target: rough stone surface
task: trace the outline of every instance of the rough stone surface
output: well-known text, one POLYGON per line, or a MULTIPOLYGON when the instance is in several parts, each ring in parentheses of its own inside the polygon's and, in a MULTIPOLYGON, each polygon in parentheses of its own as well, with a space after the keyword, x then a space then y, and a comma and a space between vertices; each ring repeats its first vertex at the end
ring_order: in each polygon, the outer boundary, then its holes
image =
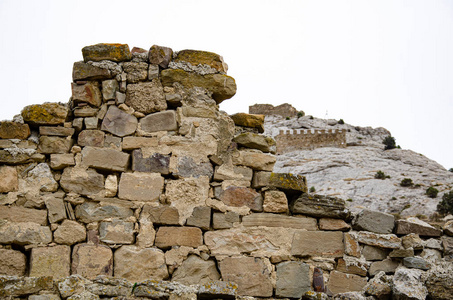
POLYGON ((12 222, 21 220, 25 220, 42 225, 47 225, 47 211, 45 210, 32 209, 23 207, 15 206, 7 207, 9 206, 1 206, 0 213, 0 219, 6 220, 12 222))
POLYGON ((410 257, 414 256, 414 250, 412 249, 395 249, 389 253, 389 257, 394 258, 401 258, 410 257))
POLYGON ((150 279, 155 280, 162 280, 167 279, 169 275, 166 267, 164 254, 161 250, 153 248, 141 248, 134 246, 123 246, 115 251, 114 257, 115 273, 115 277, 124 278, 133 282, 137 282, 150 279))
POLYGON ((348 233, 344 233, 344 239, 345 253, 348 255, 355 257, 360 257, 361 255, 361 248, 358 242, 357 243, 356 235, 354 234, 348 233))
POLYGON ((340 272, 351 274, 360 275, 358 276, 366 277, 368 268, 368 264, 366 263, 361 262, 360 260, 349 257, 347 257, 344 259, 342 258, 338 259, 336 270, 340 272))
POLYGON ((85 103, 90 105, 94 107, 99 107, 102 103, 102 95, 97 84, 91 82, 81 85, 72 82, 72 101, 77 105, 80 103, 85 103))
POLYGON ((238 214, 234 212, 219 213, 217 212, 213 214, 213 228, 216 229, 227 229, 233 227, 234 223, 240 222, 240 219, 238 214))
POLYGON ((16 122, 8 121, 4 121, 0 122, 0 139, 27 139, 30 135, 30 129, 28 124, 24 124, 16 122))
POLYGON ((190 255, 176 270, 172 275, 172 281, 175 281, 185 285, 200 284, 206 284, 212 281, 220 280, 220 275, 217 269, 215 262, 212 260, 205 260, 195 255, 190 255))
MULTIPOLYGON (((221 72, 222 73, 226 73, 228 68, 226 64, 224 63, 223 58, 219 55, 215 53, 205 51, 193 50, 182 50, 178 51, 176 56, 172 62, 177 63, 183 62, 189 64, 193 67, 200 67, 200 65, 208 66, 211 68, 217 70, 213 73, 221 72)), ((190 69, 186 71, 194 70, 189 68, 190 69)))
POLYGON ((107 244, 131 244, 135 241, 134 234, 134 222, 128 222, 118 219, 114 219, 111 221, 104 221, 100 223, 99 230, 99 235, 101 241, 107 244))
POLYGON ((288 210, 288 201, 286 196, 284 192, 276 190, 269 190, 264 192, 263 210, 264 212, 277 213, 286 213, 288 210))
POLYGON ((264 122, 265 116, 263 115, 252 114, 242 113, 238 113, 236 114, 231 116, 235 124, 235 125, 253 128, 257 128, 260 133, 264 133, 264 122))
POLYGON ((53 286, 53 282, 52 277, 22 277, 2 276, 2 280, 0 283, 0 297, 7 299, 12 299, 17 298, 13 296, 20 296, 25 297, 30 294, 36 294, 42 291, 47 291, 52 290, 53 286))
POLYGON ((147 173, 136 172, 132 173, 122 173, 120 180, 119 187, 118 197, 124 199, 150 202, 154 202, 158 200, 163 190, 164 186, 164 178, 158 173, 147 173))
POLYGON ((116 97, 116 93, 119 89, 118 81, 113 79, 111 80, 104 80, 102 83, 102 95, 104 100, 114 100, 116 97))
POLYGON ((65 205, 63 201, 63 199, 57 198, 49 198, 45 200, 45 202, 48 212, 48 219, 50 223, 56 223, 61 221, 62 220, 67 218, 65 205))
POLYGON ((60 170, 65 168, 69 166, 73 166, 75 165, 74 154, 70 153, 66 153, 68 154, 51 154, 50 157, 50 167, 55 170, 60 170))
POLYGON ((130 83, 135 83, 146 80, 148 76, 148 63, 142 62, 127 62, 123 64, 123 69, 127 74, 127 82, 130 83))
POLYGON ((233 157, 233 164, 238 165, 249 167, 255 170, 262 171, 272 171, 276 160, 275 156, 258 152, 251 150, 242 150, 237 152, 233 157))
POLYGON ((167 109, 167 105, 163 91, 163 88, 159 80, 156 79, 150 82, 141 82, 134 84, 128 84, 126 92, 126 104, 131 107, 136 111, 146 114, 163 111, 167 109))
POLYGON ((421 279, 422 275, 422 271, 415 269, 409 269, 402 267, 397 270, 393 278, 393 299, 408 299, 421 300, 425 299, 428 294, 427 288, 423 284, 421 279))
POLYGON ((383 272, 379 272, 376 276, 369 280, 369 281, 364 289, 367 295, 375 296, 379 299, 383 299, 390 298, 390 296, 392 292, 391 282, 391 278, 388 276, 383 272))
POLYGON ((173 52, 171 48, 155 45, 154 45, 150 48, 149 53, 149 60, 150 64, 155 64, 160 66, 161 68, 166 69, 172 58, 173 54, 173 52))
POLYGON ((170 155, 167 155, 158 153, 154 153, 150 156, 144 157, 142 149, 135 149, 132 153, 132 170, 137 172, 160 173, 167 176, 170 172, 170 155))
POLYGON ((210 228, 211 220, 211 209, 210 207, 200 206, 201 207, 196 207, 194 208, 191 216, 187 219, 186 224, 187 226, 191 226, 198 227, 204 230, 208 230, 210 228))
POLYGON ((128 114, 125 112, 119 109, 115 106, 110 106, 103 120, 101 128, 103 130, 111 133, 117 136, 122 137, 134 133, 137 128, 138 122, 136 117, 128 114))
POLYGON ((362 253, 366 260, 370 261, 383 260, 387 257, 388 253, 389 252, 384 249, 379 248, 367 245, 366 244, 363 248, 362 253))
POLYGON ((429 270, 430 266, 430 263, 420 257, 405 257, 403 260, 403 265, 408 268, 414 268, 424 270, 429 270))
POLYGON ((74 128, 70 128, 59 126, 40 126, 39 129, 39 134, 42 135, 57 136, 61 136, 65 137, 67 136, 71 136, 74 134, 75 130, 74 128))
POLYGON ((235 142, 239 145, 247 148, 256 149, 260 150, 264 152, 275 152, 275 147, 276 143, 274 139, 262 135, 249 132, 244 133, 237 135, 239 136, 234 137, 233 142, 235 142))
POLYGON ((343 236, 343 232, 334 232, 312 231, 307 231, 303 232, 297 232, 294 236, 291 249, 291 254, 297 256, 311 256, 334 257, 342 257, 344 252, 343 236), (308 244, 307 241, 312 241, 308 244))
POLYGON ((146 215, 153 224, 160 225, 179 225, 179 213, 177 209, 173 207, 166 205, 161 205, 157 206, 153 205, 145 204, 142 210, 142 215, 146 215))
POLYGON ((62 175, 60 182, 61 187, 67 192, 72 192, 83 195, 94 195, 99 193, 104 190, 104 176, 98 173, 93 169, 69 168, 65 168, 62 175))
POLYGON ((158 139, 154 137, 138 137, 128 136, 123 138, 122 143, 122 149, 125 150, 130 150, 149 147, 154 147, 158 146, 158 139))
POLYGON ((112 76, 109 70, 108 69, 95 66, 79 61, 80 62, 75 62, 73 66, 73 71, 72 75, 73 81, 92 80, 102 80, 111 78, 112 76))
POLYGON ((82 146, 103 147, 104 147, 105 132, 98 130, 84 130, 82 131, 81 131, 78 137, 78 145, 82 146))
POLYGON ((219 199, 227 205, 237 207, 245 206, 249 207, 252 211, 259 212, 263 210, 263 200, 261 194, 257 193, 254 189, 234 186, 230 186, 221 192, 219 199))
POLYGON ((115 44, 99 43, 101 44, 92 45, 82 48, 82 52, 83 56, 85 62, 90 61, 99 61, 108 60, 116 62, 129 61, 132 57, 129 48, 128 44, 115 44))
POLYGON ((249 227, 256 226, 279 227, 291 228, 298 229, 304 229, 309 231, 313 231, 317 230, 317 221, 315 218, 305 217, 297 217, 281 215, 277 214, 265 213, 257 213, 249 215, 242 217, 242 222, 243 226, 249 227))
POLYGON ((292 213, 298 213, 311 216, 318 217, 336 218, 343 219, 347 219, 351 213, 345 208, 345 201, 338 198, 320 195, 302 194, 290 207, 292 213))
POLYGON ((175 111, 171 110, 166 111, 158 112, 150 114, 140 120, 139 124, 140 124, 142 130, 149 133, 153 132, 162 131, 174 131, 178 129, 176 120, 176 116, 175 111))
POLYGON ((62 224, 54 231, 54 241, 59 244, 72 245, 86 240, 86 230, 84 226, 77 222, 72 220, 64 220, 62 224))
POLYGON ((122 172, 126 171, 129 161, 129 154, 114 149, 108 148, 98 148, 86 146, 82 151, 82 162, 87 166, 96 169, 111 171, 117 171, 122 172))
POLYGON ((49 227, 40 225, 36 223, 28 222, 23 222, 17 223, 9 222, 4 220, 0 220, 0 244, 16 244, 20 245, 37 244, 49 244, 52 240, 52 233, 49 227))
POLYGON ((401 235, 413 233, 417 234, 421 236, 439 237, 441 234, 441 230, 437 229, 430 225, 416 218, 409 218, 406 220, 398 220, 396 223, 396 234, 403 234, 401 235))
POLYGON ((277 265, 277 274, 275 295, 278 297, 301 298, 305 293, 311 289, 309 274, 309 265, 301 262, 292 261, 288 262, 284 262, 277 265))
POLYGON ((0 193, 4 193, 17 191, 18 189, 18 177, 17 172, 15 167, 5 166, 0 166, 0 178, 3 178, 0 182, 0 193))
POLYGON ((23 276, 25 272, 26 268, 27 261, 26 257, 22 252, 10 249, 0 249, 0 275, 19 276, 23 276))
POLYGON ((25 122, 33 126, 52 125, 58 125, 63 124, 68 114, 68 109, 66 106, 55 103, 46 103, 38 105, 40 104, 27 106, 22 110, 21 114, 25 122))
POLYGON ((351 227, 350 225, 345 222, 345 221, 340 219, 324 218, 320 218, 319 221, 319 228, 320 230, 333 231, 339 230, 340 231, 348 231, 351 227))
POLYGON ((373 262, 370 266, 369 271, 370 276, 373 276, 382 271, 386 273, 387 274, 394 273, 400 264, 398 261, 388 258, 381 261, 377 261, 373 262))
POLYGON ((334 294, 341 293, 351 292, 356 291, 360 291, 364 288, 367 283, 367 279, 366 278, 351 274, 348 274, 336 271, 332 271, 330 274, 329 280, 327 285, 329 290, 334 294))
POLYGON ((453 268, 453 262, 439 261, 429 270, 426 277, 427 279, 425 284, 428 290, 429 295, 432 299, 437 300, 445 300, 450 299, 453 292, 453 274, 451 271, 453 268))
POLYGON ((174 169, 172 172, 173 175, 180 178, 188 177, 192 177, 197 178, 201 176, 205 176, 211 178, 214 172, 212 164, 208 161, 203 161, 199 162, 195 159, 189 156, 182 156, 176 158, 177 162, 175 167, 174 165, 174 169))
POLYGON ((109 247, 102 245, 78 244, 73 247, 72 259, 71 274, 78 274, 88 279, 93 279, 99 275, 104 275, 113 276, 113 256, 112 251, 109 247))
POLYGON ((167 227, 161 226, 157 232, 155 241, 155 245, 160 248, 164 249, 169 248, 173 246, 185 246, 197 248, 203 244, 203 239, 202 232, 199 228, 193 227, 167 227))
POLYGON ((61 153, 68 153, 72 146, 74 142, 75 141, 69 138, 65 138, 54 136, 40 136, 39 141, 38 150, 39 152, 44 154, 61 153))
POLYGON ((373 246, 381 247, 382 248, 397 249, 401 248, 402 244, 402 242, 400 238, 393 234, 377 234, 369 232, 361 231, 363 232, 357 232, 356 237, 357 241, 361 243, 373 246))
POLYGON ((392 233, 394 225, 394 219, 395 219, 393 215, 381 212, 364 209, 358 214, 356 216, 353 223, 353 228, 356 230, 361 230, 385 234, 392 233))
POLYGON ((451 236, 453 236, 453 220, 449 220, 451 221, 446 222, 443 227, 443 232, 448 235, 451 236))
POLYGON ((58 246, 33 248, 31 252, 30 274, 28 275, 31 277, 52 276, 56 279, 66 277, 70 275, 70 257, 71 251, 70 246, 60 245, 58 246))

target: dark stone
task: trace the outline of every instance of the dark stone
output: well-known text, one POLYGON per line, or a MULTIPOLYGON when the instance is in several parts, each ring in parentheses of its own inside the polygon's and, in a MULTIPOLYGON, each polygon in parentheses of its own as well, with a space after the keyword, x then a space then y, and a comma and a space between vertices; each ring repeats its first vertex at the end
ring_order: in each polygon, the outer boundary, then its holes
POLYGON ((298 199, 294 201, 290 207, 291 212, 294 214, 302 214, 317 217, 324 217, 342 219, 350 219, 350 211, 345 208, 345 201, 339 198, 320 195, 302 194, 298 199))
POLYGON ((148 157, 143 157, 142 149, 137 149, 132 151, 132 170, 135 171, 143 172, 160 173, 165 175, 169 174, 170 155, 166 155, 158 153, 154 153, 153 155, 148 157))

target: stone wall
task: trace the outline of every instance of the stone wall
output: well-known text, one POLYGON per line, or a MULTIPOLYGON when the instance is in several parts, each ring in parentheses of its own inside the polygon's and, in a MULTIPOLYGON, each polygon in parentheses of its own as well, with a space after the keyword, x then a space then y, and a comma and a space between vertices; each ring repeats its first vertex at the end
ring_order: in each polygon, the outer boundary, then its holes
POLYGON ((321 147, 339 147, 343 148, 347 146, 346 139, 346 130, 311 130, 280 130, 279 134, 275 138, 277 145, 277 153, 280 154, 303 149, 313 149, 321 147))
POLYGON ((84 62, 76 62, 73 69, 72 98, 69 104, 50 103, 28 106, 13 120, 0 123, 0 294, 0 298, 37 300, 46 299, 155 299, 210 299, 214 298, 231 299, 241 296, 289 298, 316 297, 359 291, 381 298, 391 294, 404 295, 417 291, 423 296, 451 292, 445 282, 451 279, 451 272, 437 277, 429 272, 440 274, 452 264, 441 260, 451 260, 453 252, 453 223, 447 223, 442 231, 417 219, 397 220, 391 215, 365 210, 353 218, 341 199, 308 194, 306 180, 303 176, 271 172, 275 161, 275 141, 260 134, 264 119, 255 115, 241 114, 230 117, 219 111, 217 104, 235 95, 234 79, 226 75, 226 66, 220 56, 209 52, 186 50, 175 53, 169 48, 154 46, 148 51, 119 44, 100 44, 83 48, 84 62), (410 291, 405 290, 407 278, 412 282, 410 291), (432 282, 421 280, 421 276, 428 276, 432 282))
POLYGON ((298 112, 293 106, 287 103, 282 104, 277 106, 274 106, 270 104, 257 104, 250 106, 249 107, 249 114, 275 115, 278 115, 284 117, 282 118, 287 118, 287 117, 291 118, 297 116, 298 112))

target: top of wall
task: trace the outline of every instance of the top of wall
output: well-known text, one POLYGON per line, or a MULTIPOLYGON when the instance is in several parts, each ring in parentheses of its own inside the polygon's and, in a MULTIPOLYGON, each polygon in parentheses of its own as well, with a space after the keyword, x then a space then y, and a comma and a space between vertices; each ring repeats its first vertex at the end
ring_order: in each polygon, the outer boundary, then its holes
POLYGON ((257 104, 250 106, 249 107, 249 113, 252 114, 273 115, 279 115, 285 118, 289 117, 290 119, 298 114, 298 111, 291 105, 287 103, 282 104, 277 106, 274 106, 270 104, 257 104))

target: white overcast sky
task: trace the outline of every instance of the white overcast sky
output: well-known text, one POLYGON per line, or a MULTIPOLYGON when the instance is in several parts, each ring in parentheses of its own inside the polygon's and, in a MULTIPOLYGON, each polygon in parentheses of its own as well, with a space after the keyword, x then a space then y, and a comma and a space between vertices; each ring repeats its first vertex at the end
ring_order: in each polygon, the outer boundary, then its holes
POLYGON ((453 166, 453 0, 362 0, 352 1, 331 0, 267 1, 263 0, 193 1, 188 0, 150 1, 114 1, 86 0, 72 1, 0 0, 0 81, 1 99, 0 120, 10 119, 26 105, 47 102, 67 102, 70 96, 70 86, 73 62, 82 60, 81 47, 102 42, 127 44, 148 49, 154 44, 170 47, 174 50, 193 49, 215 52, 223 56, 229 67, 228 74, 236 79, 238 90, 236 96, 221 104, 221 109, 229 113, 248 112, 248 106, 257 103, 270 103, 276 105, 286 102, 316 117, 341 118, 347 123, 361 126, 384 127, 391 131, 401 147, 419 152, 449 168, 453 166))

